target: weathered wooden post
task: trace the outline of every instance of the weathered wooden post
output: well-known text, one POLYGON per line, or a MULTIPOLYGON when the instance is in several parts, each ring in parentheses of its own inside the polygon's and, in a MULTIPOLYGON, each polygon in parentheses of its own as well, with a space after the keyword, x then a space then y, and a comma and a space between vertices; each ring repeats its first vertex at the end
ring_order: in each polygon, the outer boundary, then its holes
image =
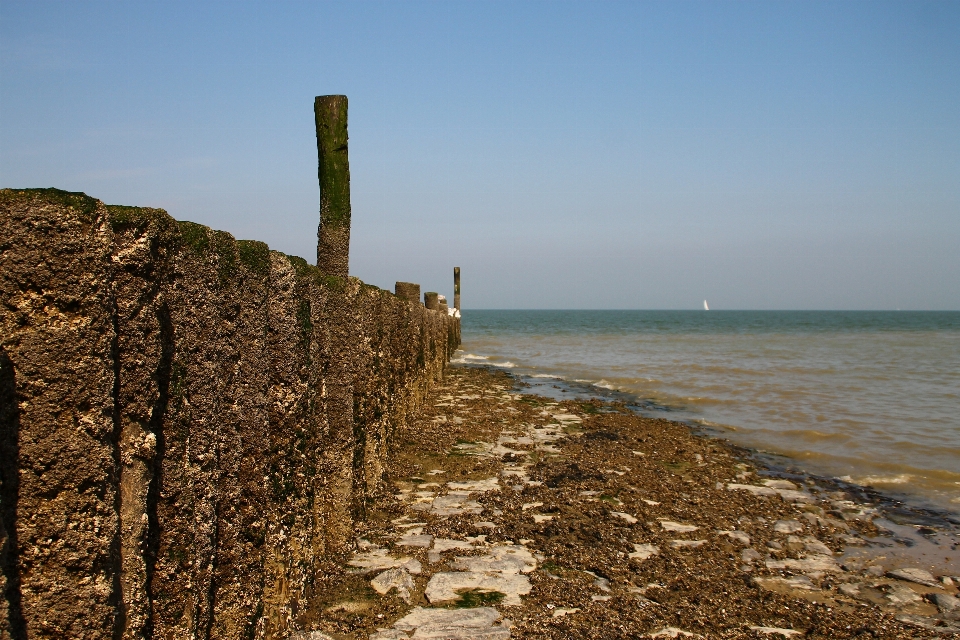
MULTIPOLYGON (((317 475, 317 496, 315 508, 319 525, 314 543, 321 553, 335 555, 343 552, 350 545, 355 511, 356 479, 354 468, 358 445, 355 429, 352 359, 351 347, 355 333, 353 326, 355 311, 346 292, 322 286, 317 289, 316 305, 319 317, 326 325, 330 334, 322 355, 324 360, 318 380, 319 396, 316 406, 327 426, 318 467, 324 471, 317 475)), ((316 96, 314 105, 318 155, 318 174, 320 193, 320 217, 318 229, 317 266, 322 274, 346 280, 348 275, 350 226, 351 220, 349 168, 347 146, 347 97, 342 95, 316 96)))
POLYGON ((439 310, 439 301, 437 292, 425 292, 424 295, 424 304, 427 309, 434 310, 439 310))
POLYGON ((460 306, 460 267, 454 267, 454 308, 459 311, 461 307, 460 306))
POLYGON ((346 278, 348 274, 351 210, 350 203, 350 181, 348 157, 347 109, 348 101, 345 95, 316 96, 314 105, 319 163, 318 170, 320 193, 320 220, 318 230, 317 265, 323 274, 346 278))
POLYGON ((398 281, 395 285, 395 295, 414 303, 419 303, 420 299, 420 285, 415 283, 403 282, 398 281))

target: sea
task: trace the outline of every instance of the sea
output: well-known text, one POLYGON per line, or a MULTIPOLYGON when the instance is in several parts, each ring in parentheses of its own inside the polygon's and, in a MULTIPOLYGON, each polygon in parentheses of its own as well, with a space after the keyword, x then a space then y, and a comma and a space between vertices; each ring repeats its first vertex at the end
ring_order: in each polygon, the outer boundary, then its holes
POLYGON ((681 421, 733 443, 770 455, 807 472, 865 486, 923 506, 955 514, 960 512, 960 312, 784 311, 464 310, 462 317, 462 347, 455 362, 495 365, 552 390, 592 389, 628 400, 643 414, 681 421))

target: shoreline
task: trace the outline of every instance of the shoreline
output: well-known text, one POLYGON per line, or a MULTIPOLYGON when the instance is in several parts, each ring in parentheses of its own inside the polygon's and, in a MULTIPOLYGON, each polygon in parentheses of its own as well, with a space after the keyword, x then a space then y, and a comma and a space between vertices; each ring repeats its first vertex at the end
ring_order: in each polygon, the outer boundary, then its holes
MULTIPOLYGON (((724 441, 730 446, 742 450, 745 455, 777 476, 807 477, 836 486, 840 490, 859 492, 869 496, 871 501, 879 502, 894 515, 895 521, 911 524, 947 527, 960 524, 960 510, 952 510, 930 501, 922 495, 858 484, 851 480, 815 472, 803 467, 802 463, 786 454, 737 443, 731 439, 726 429, 691 419, 673 418, 670 414, 678 410, 674 407, 639 397, 632 393, 606 387, 587 381, 569 380, 560 376, 542 374, 536 375, 514 371, 513 363, 504 364, 496 361, 471 361, 458 361, 455 366, 474 367, 488 367, 503 371, 530 388, 523 393, 539 394, 556 400, 597 398, 604 401, 621 402, 639 415, 650 418, 661 418, 685 424, 696 434, 724 441)), ((478 359, 486 356, 473 356, 478 359)))
POLYGON ((960 570, 948 557, 959 543, 955 530, 893 524, 866 496, 806 477, 789 480, 754 462, 744 448, 696 433, 686 424, 641 416, 618 400, 555 399, 531 392, 518 377, 489 366, 452 366, 423 409, 396 433, 387 471, 393 490, 367 506, 368 521, 357 532, 356 551, 322 581, 309 608, 314 628, 332 638, 402 640, 413 637, 473 638, 804 637, 825 638, 908 638, 960 634, 960 603, 954 578, 960 570))

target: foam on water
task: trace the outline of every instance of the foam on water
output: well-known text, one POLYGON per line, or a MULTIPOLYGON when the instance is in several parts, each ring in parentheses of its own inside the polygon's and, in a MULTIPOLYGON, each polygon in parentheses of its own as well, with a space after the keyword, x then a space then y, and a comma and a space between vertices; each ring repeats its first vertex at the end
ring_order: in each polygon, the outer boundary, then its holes
POLYGON ((960 312, 808 312, 474 311, 463 319, 463 342, 468 354, 457 361, 505 366, 523 375, 577 381, 628 394, 645 402, 647 411, 709 427, 742 444, 790 456, 809 471, 835 477, 849 476, 854 482, 913 495, 954 511, 960 500, 960 345, 960 312))

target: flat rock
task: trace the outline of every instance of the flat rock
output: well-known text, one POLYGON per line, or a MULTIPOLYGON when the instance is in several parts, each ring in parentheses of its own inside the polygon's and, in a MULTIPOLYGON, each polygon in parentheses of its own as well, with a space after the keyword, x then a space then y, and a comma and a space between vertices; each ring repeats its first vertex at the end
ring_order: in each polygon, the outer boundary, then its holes
POLYGON ((627 555, 632 560, 642 561, 647 559, 654 555, 659 554, 659 547, 652 544, 634 544, 633 545, 635 551, 627 555))
POLYGON ((773 577, 760 577, 754 578, 754 582, 763 589, 779 593, 789 593, 793 591, 817 591, 817 588, 807 576, 795 576, 788 578, 775 576, 773 577))
POLYGON ((672 638, 672 639, 684 637, 704 637, 675 627, 665 627, 657 631, 648 634, 648 637, 653 638, 672 638))
POLYGON ((751 564, 758 561, 762 560, 763 556, 753 548, 746 548, 741 553, 741 561, 745 563, 751 564))
POLYGON ((941 586, 932 574, 925 570, 917 568, 902 568, 887 572, 887 576, 915 583, 930 587, 941 588, 941 586))
POLYGON ((496 609, 489 607, 483 607, 464 609, 433 609, 417 607, 394 624, 394 628, 407 631, 412 631, 419 627, 429 624, 434 625, 456 626, 468 628, 476 628, 489 627, 502 616, 496 609))
POLYGON ((921 628, 941 634, 945 634, 956 635, 960 634, 960 628, 949 623, 945 626, 941 626, 941 621, 937 619, 918 615, 901 615, 896 617, 896 620, 908 625, 921 628))
POLYGON ((824 555, 833 555, 833 551, 822 542, 814 538, 809 537, 804 540, 804 548, 807 552, 824 555))
POLYGON ((447 485, 450 489, 458 491, 479 492, 485 492, 500 489, 499 481, 497 477, 480 480, 456 482, 448 482, 447 485))
POLYGON ((397 567, 385 571, 371 581, 371 586, 381 595, 385 595, 395 588, 401 598, 409 604, 411 600, 410 592, 414 589, 414 582, 409 572, 403 568, 397 567))
POLYGON ((718 533, 744 545, 749 545, 751 540, 749 535, 745 532, 737 530, 729 531, 724 530, 720 530, 718 533))
POLYGON ((781 479, 766 479, 762 481, 763 485, 774 489, 797 490, 799 486, 789 481, 781 479))
POLYGON ((403 640, 412 639, 460 640, 504 640, 510 637, 510 631, 508 625, 498 626, 494 625, 500 614, 494 609, 485 607, 479 608, 453 610, 441 609, 426 609, 417 607, 409 614, 396 622, 393 629, 381 629, 370 636, 370 640, 403 640))
POLYGON ((433 552, 442 553, 451 550, 469 550, 473 548, 471 542, 452 539, 436 538, 433 543, 433 552))
POLYGON ((754 631, 766 635, 780 635, 786 638, 789 638, 803 635, 803 632, 796 630, 783 628, 760 626, 750 626, 749 628, 754 631))
POLYGON ((386 549, 374 547, 367 551, 356 554, 347 562, 348 566, 354 567, 359 573, 368 573, 373 571, 398 567, 404 567, 409 573, 419 574, 423 567, 417 559, 403 556, 399 557, 390 556, 386 549))
POLYGON ((670 542, 670 546, 673 548, 695 548, 706 544, 707 540, 681 540, 677 539, 670 542))
POLYGON ((888 586, 885 597, 889 604, 896 607, 902 607, 918 603, 922 601, 922 597, 907 586, 899 583, 895 583, 888 586))
POLYGON ((768 569, 788 569, 804 573, 823 572, 841 572, 842 570, 834 557, 816 554, 803 559, 767 560, 765 564, 768 569))
POLYGON ((773 528, 774 532, 788 534, 793 534, 803 530, 803 525, 797 520, 788 519, 786 520, 779 520, 775 523, 773 528))
POLYGON ((728 490, 736 490, 747 491, 755 495, 766 496, 773 496, 778 495, 777 490, 770 487, 733 483, 730 483, 726 485, 728 490))
POLYGON ((481 556, 460 556, 455 559, 453 567, 460 570, 476 572, 495 572, 511 574, 522 573, 528 573, 536 569, 537 561, 528 549, 520 545, 504 545, 491 548, 487 553, 481 556))
POLYGON ((408 534, 397 540, 396 545, 403 546, 409 546, 426 548, 430 546, 433 540, 433 536, 425 534, 408 534))
POLYGON ((459 572, 445 572, 434 574, 428 583, 425 592, 426 599, 431 603, 457 600, 461 597, 459 592, 476 589, 499 592, 505 594, 502 604, 509 606, 522 604, 519 596, 529 594, 532 587, 528 577, 521 574, 492 573, 465 571, 459 572))
POLYGON ((611 512, 611 514, 624 520, 629 524, 635 524, 639 521, 637 518, 629 514, 622 512, 611 512))
POLYGON ((695 531, 699 529, 699 527, 694 525, 684 524, 666 520, 661 520, 660 524, 663 529, 667 531, 682 533, 687 533, 695 531))
POLYGON ((481 505, 475 501, 470 500, 468 493, 452 493, 438 497, 432 501, 430 505, 415 505, 411 508, 415 509, 426 506, 422 510, 438 515, 443 516, 455 515, 465 513, 470 513, 479 514, 482 510, 481 505))
POLYGON ((960 615, 960 599, 951 595, 943 593, 935 593, 930 596, 932 600, 936 605, 939 612, 949 619, 957 619, 960 615))
POLYGON ((786 502, 794 502, 811 503, 815 502, 815 498, 811 495, 798 490, 780 489, 776 489, 777 494, 786 502))

